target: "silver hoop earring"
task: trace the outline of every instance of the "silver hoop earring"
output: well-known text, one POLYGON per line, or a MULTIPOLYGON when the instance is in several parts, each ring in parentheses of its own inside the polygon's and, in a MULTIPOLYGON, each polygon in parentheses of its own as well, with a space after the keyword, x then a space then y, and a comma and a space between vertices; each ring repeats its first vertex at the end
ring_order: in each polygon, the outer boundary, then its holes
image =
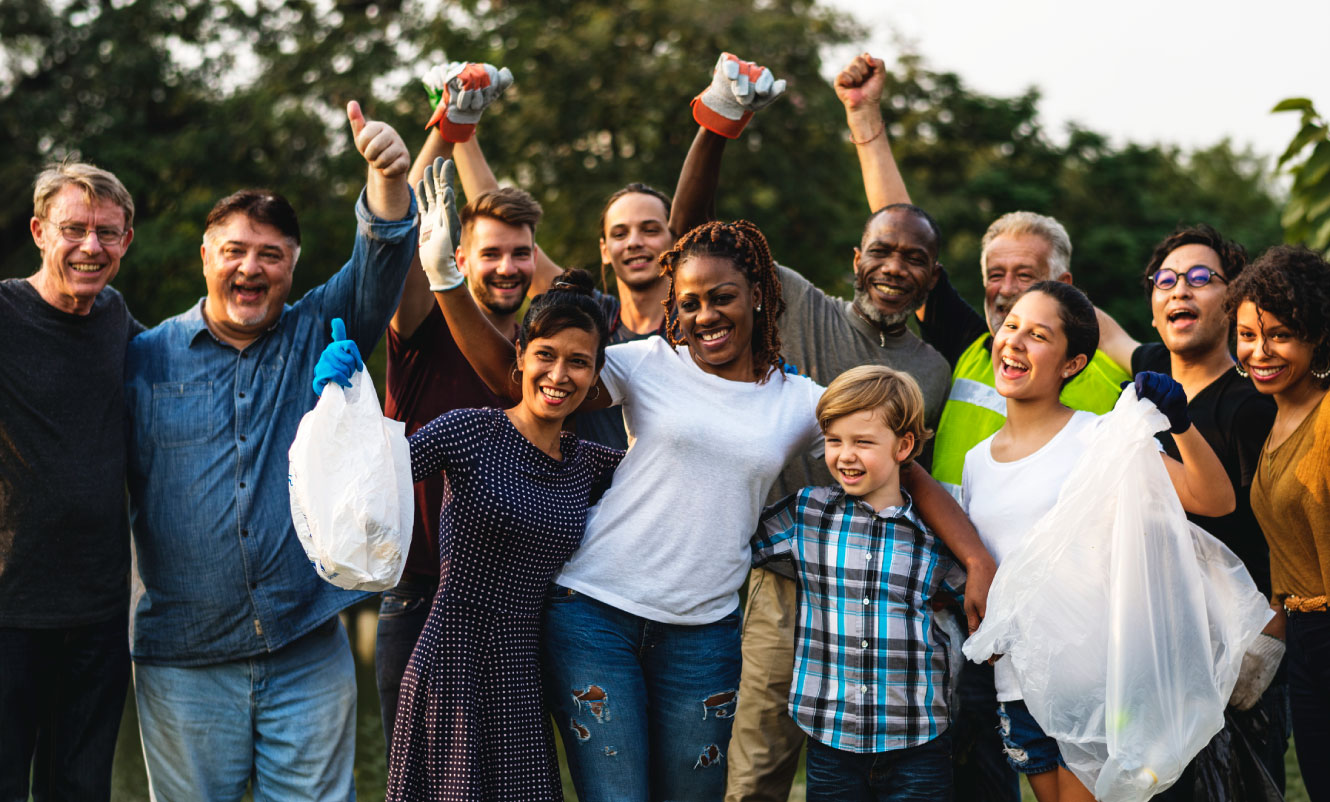
POLYGON ((595 391, 593 395, 588 396, 587 400, 596 400, 599 396, 599 384, 593 386, 592 390, 595 391))
POLYGON ((1315 378, 1319 380, 1323 380, 1330 376, 1330 365, 1328 367, 1320 371, 1311 371, 1311 375, 1315 378))
POLYGON ((518 371, 516 366, 514 365, 510 373, 510 377, 513 384, 520 384, 521 382, 518 376, 518 371))
POLYGON ((1249 373, 1245 371, 1240 363, 1235 363, 1235 369, 1238 375, 1243 378, 1249 378, 1249 373))

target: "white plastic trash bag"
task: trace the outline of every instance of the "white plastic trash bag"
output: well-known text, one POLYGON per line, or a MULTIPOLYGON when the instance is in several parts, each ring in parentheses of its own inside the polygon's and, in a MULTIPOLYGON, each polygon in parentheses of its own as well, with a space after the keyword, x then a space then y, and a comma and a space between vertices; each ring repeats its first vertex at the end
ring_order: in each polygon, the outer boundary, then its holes
POLYGON ((982 627, 963 645, 966 656, 978 662, 1000 653, 1009 655, 1030 712, 1047 734, 1057 739, 1068 767, 1101 802, 1139 802, 1167 789, 1223 725, 1223 711, 1236 682, 1243 655, 1273 614, 1239 559, 1219 541, 1186 519, 1152 435, 1168 427, 1165 416, 1128 386, 1116 406, 1085 435, 1084 454, 1067 478, 1056 503, 997 570, 982 627))
POLYGON ((372 381, 363 369, 353 373, 349 390, 329 381, 314 409, 303 417, 289 452, 289 481, 292 518, 301 544, 318 574, 330 583, 345 589, 381 591, 398 585, 409 549, 414 517, 414 503, 409 451, 404 423, 383 417, 372 381))

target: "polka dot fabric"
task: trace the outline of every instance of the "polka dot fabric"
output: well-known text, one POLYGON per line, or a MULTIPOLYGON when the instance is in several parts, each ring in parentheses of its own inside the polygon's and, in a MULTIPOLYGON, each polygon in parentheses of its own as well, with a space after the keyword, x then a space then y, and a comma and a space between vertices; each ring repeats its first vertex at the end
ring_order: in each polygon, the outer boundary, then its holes
POLYGON ((453 410, 421 428, 410 439, 413 474, 416 480, 443 470, 446 488, 440 518, 441 586, 403 678, 391 750, 388 801, 562 800, 558 770, 541 694, 538 655, 541 605, 553 575, 581 542, 588 505, 603 491, 622 453, 562 433, 562 460, 555 460, 524 439, 502 410, 453 410))

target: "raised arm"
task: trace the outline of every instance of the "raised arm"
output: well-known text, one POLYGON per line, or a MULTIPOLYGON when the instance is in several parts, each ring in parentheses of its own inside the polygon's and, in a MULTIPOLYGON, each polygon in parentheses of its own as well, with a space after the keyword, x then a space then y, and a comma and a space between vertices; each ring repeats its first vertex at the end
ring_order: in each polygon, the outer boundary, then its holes
MULTIPOLYGON (((455 169, 451 162, 437 161, 427 167, 422 180, 417 184, 416 193, 421 215, 419 257, 427 282, 459 348, 478 375, 494 393, 513 399, 521 398, 521 386, 515 371, 517 363, 515 345, 485 317, 464 285, 464 281, 456 263, 456 246, 461 230, 453 188, 455 169)), ((609 393, 601 381, 593 399, 584 402, 578 409, 594 409, 609 406, 609 393)))
POLYGON ((1220 460, 1206 440, 1193 425, 1189 417, 1185 392, 1180 384, 1167 375, 1151 372, 1136 373, 1134 384, 1138 397, 1152 401, 1167 418, 1181 459, 1177 460, 1161 454, 1174 488, 1184 509, 1190 513, 1211 517, 1226 515, 1236 509, 1236 494, 1220 460))
POLYGON ((1130 372, 1132 355, 1141 343, 1133 338, 1116 320, 1101 309, 1095 308, 1100 333, 1099 349, 1103 351, 1108 357, 1125 371, 1130 372))
MULTIPOLYGON (((409 338, 426 318, 435 301, 429 287, 429 283, 421 267, 418 250, 413 259, 412 268, 406 277, 401 298, 389 325, 399 337, 409 338)), ((450 159, 457 145, 442 138, 437 129, 431 129, 422 148, 410 168, 408 179, 411 186, 417 185, 423 177, 426 167, 438 159, 450 159)))
POLYGON ((901 483, 912 498, 922 517, 964 567, 967 573, 964 603, 969 632, 976 631, 986 613, 987 596, 996 570, 996 563, 984 546, 969 518, 948 492, 919 465, 912 461, 901 467, 901 483))
POLYGON ((371 213, 385 220, 401 220, 410 210, 410 186, 407 180, 409 155, 404 142, 394 129, 385 123, 366 119, 358 102, 350 101, 346 109, 356 148, 368 164, 366 191, 366 202, 371 213))
POLYGON ((885 85, 886 72, 884 62, 865 53, 857 57, 839 73, 834 83, 835 91, 845 107, 851 141, 855 144, 870 212, 875 212, 888 205, 911 202, 891 149, 881 108, 881 100, 885 85))
MULTIPOLYGON (((455 147, 453 156, 463 191, 468 200, 499 188, 499 184, 488 164, 476 136, 455 147)), ((528 292, 530 298, 546 291, 563 272, 563 268, 548 257, 545 251, 537 243, 535 268, 528 292)))
POLYGON ((715 199, 724 149, 727 141, 738 137, 755 112, 775 101, 784 91, 787 82, 775 79, 770 70, 752 62, 743 61, 728 53, 722 53, 713 71, 711 84, 692 101, 693 116, 700 128, 685 158, 670 212, 669 227, 677 238, 698 225, 715 219, 715 199))

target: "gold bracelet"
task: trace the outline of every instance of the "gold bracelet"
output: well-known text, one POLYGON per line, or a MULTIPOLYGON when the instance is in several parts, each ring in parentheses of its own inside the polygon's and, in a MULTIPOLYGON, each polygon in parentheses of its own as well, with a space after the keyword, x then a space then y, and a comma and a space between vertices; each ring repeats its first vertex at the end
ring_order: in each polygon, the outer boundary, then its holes
POLYGON ((861 141, 855 139, 852 130, 849 135, 849 138, 852 143, 858 146, 870 143, 882 135, 885 131, 886 126, 884 121, 877 132, 868 138, 861 141))

